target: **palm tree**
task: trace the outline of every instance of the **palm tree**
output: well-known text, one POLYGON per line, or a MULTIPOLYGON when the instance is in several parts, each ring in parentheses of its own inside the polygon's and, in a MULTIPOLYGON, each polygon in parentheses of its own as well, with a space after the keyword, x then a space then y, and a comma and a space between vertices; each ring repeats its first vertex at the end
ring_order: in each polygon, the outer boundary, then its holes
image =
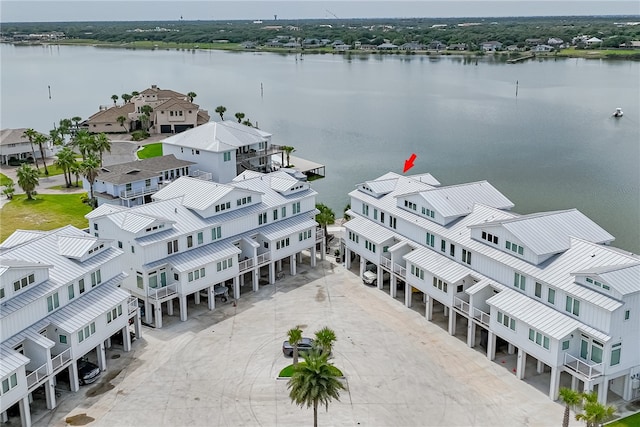
POLYGON ((242 124, 247 126, 249 127, 253 127, 253 126, 252 122, 248 119, 242 122, 242 124))
POLYGON ((224 120, 223 114, 226 112, 226 107, 225 107, 221 105, 217 107, 216 106, 215 112, 219 114, 221 118, 221 120, 224 120))
POLYGON ((565 403, 565 408, 562 427, 569 427, 570 414, 570 410, 578 406, 582 401, 582 395, 578 392, 571 389, 562 387, 559 391, 559 396, 561 400, 565 403))
POLYGON ((119 98, 118 95, 114 94, 111 97, 112 101, 113 99, 114 105, 115 106, 118 99, 119 98))
POLYGON ((53 163, 58 167, 63 170, 65 181, 67 188, 71 186, 71 169, 72 165, 76 162, 73 151, 69 147, 65 147, 56 154, 57 160, 53 163))
POLYGON ((121 97, 125 103, 129 103, 133 96, 126 93, 124 94, 122 94, 121 97))
POLYGON ((103 163, 103 152, 111 152, 111 142, 105 133, 100 133, 95 137, 94 144, 93 148, 99 153, 100 165, 101 167, 103 163))
POLYGON ((58 132, 64 141, 65 135, 71 135, 72 133, 71 129, 72 127, 72 121, 69 119, 61 119, 59 122, 58 132))
POLYGON ((36 168, 39 172, 39 170, 37 159, 35 153, 34 145, 33 145, 36 135, 38 135, 38 132, 31 128, 25 130, 22 136, 28 139, 30 143, 32 151, 32 153, 36 168))
POLYGON ((147 131, 150 125, 151 115, 152 111, 153 113, 153 108, 149 105, 145 105, 140 108, 142 114, 140 116, 141 121, 143 124, 143 129, 144 127, 147 131))
POLYGON ((282 146, 281 148, 286 154, 287 167, 291 166, 290 165, 290 154, 295 151, 295 148, 291 146, 282 146))
POLYGON ((33 142, 34 142, 38 145, 42 160, 45 171, 45 175, 49 175, 48 169, 47 168, 45 158, 46 160, 45 152, 43 144, 45 144, 49 139, 46 135, 39 133, 37 133, 34 138, 33 142))
POLYGON ((28 200, 33 200, 33 195, 36 195, 35 189, 39 183, 39 172, 27 164, 23 164, 16 169, 18 184, 26 194, 28 200))
POLYGON ((324 354, 330 356, 333 344, 336 340, 336 336, 334 331, 326 326, 321 329, 315 332, 315 338, 314 343, 319 350, 324 354))
POLYGON ((295 366, 293 374, 286 387, 290 390, 289 395, 293 403, 302 407, 313 407, 314 415, 314 427, 318 426, 318 405, 322 404, 326 406, 328 412, 328 403, 334 399, 339 400, 339 392, 345 388, 338 378, 340 374, 338 370, 328 361, 328 355, 326 354, 311 351, 303 354, 304 362, 295 366))
POLYGON ((189 102, 193 102, 193 101, 197 95, 195 92, 192 91, 187 94, 187 99, 188 97, 189 102))
POLYGON ((237 112, 236 114, 235 112, 235 116, 239 124, 240 123, 241 123, 243 118, 245 117, 245 114, 241 112, 237 112))
POLYGON ((72 146, 76 147, 82 156, 83 160, 86 160, 87 156, 94 150, 95 144, 95 135, 91 134, 86 130, 82 129, 75 134, 71 142, 72 146))
POLYGON ((81 120, 82 122, 82 118, 78 116, 75 116, 71 118, 71 121, 75 122, 76 131, 77 130, 79 129, 79 124, 81 120))
POLYGON ((316 210, 317 208, 320 212, 316 215, 315 219, 318 224, 323 227, 324 230, 325 240, 328 236, 327 229, 327 225, 335 223, 335 215, 333 211, 327 206, 321 203, 316 205, 316 210))
POLYGON ((133 91, 131 94, 132 97, 138 96, 139 94, 139 92, 137 91, 133 91))
POLYGON ((6 185, 4 187, 2 191, 2 193, 6 196, 8 200, 12 199, 15 192, 15 189, 13 181, 8 181, 6 185))
POLYGON ((51 142, 53 146, 61 146, 65 143, 59 129, 51 129, 49 133, 49 139, 51 142))
POLYGON ((95 181, 99 173, 100 169, 99 159, 92 154, 90 154, 80 165, 80 172, 83 176, 88 182, 90 186, 90 206, 95 207, 94 191, 93 190, 95 181))
POLYGON ((612 418, 616 411, 615 407, 602 404, 603 403, 598 402, 598 398, 597 393, 593 392, 589 393, 584 393, 581 395, 584 400, 583 407, 584 412, 576 415, 576 420, 581 421, 579 420, 585 421, 587 427, 600 427, 605 422, 612 418))
POLYGON ((118 116, 116 119, 116 120, 125 130, 125 132, 128 132, 128 130, 124 125, 124 124, 127 120, 128 119, 124 116, 118 116))
POLYGON ((71 174, 75 175, 75 187, 79 187, 79 178, 82 171, 81 167, 81 163, 77 162, 74 157, 74 162, 70 165, 69 170, 70 178, 71 174))
POLYGON ((299 326, 297 326, 289 330, 287 334, 288 334, 288 340, 290 344, 293 348, 293 364, 295 367, 298 363, 298 345, 302 339, 302 331, 299 326))
POLYGON ((347 214, 347 210, 348 212, 351 208, 351 206, 349 202, 345 207, 343 211, 343 217, 344 221, 348 221, 351 219, 350 215, 347 214))

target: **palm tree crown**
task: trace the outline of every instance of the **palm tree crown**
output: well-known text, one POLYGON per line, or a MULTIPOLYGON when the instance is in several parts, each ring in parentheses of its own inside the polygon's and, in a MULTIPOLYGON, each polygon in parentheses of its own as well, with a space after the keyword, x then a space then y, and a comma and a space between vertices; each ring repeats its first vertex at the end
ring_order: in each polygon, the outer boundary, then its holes
POLYGON ((565 387, 559 389, 559 396, 561 400, 565 403, 565 408, 563 422, 562 427, 569 427, 570 413, 570 409, 574 408, 579 405, 582 401, 582 395, 578 392, 569 388, 563 388, 565 387))
POLYGON ((226 107, 225 107, 221 105, 221 106, 216 107, 215 112, 219 114, 221 118, 221 120, 224 120, 224 118, 223 116, 226 111, 226 107))
POLYGON ((92 207, 96 207, 95 203, 94 194, 93 190, 95 181, 99 173, 100 169, 100 161, 93 154, 89 154, 89 155, 80 165, 80 170, 82 175, 88 182, 90 186, 90 202, 92 207))
POLYGON ((315 332, 315 344, 320 351, 328 356, 331 354, 333 344, 336 340, 336 336, 335 332, 331 329, 326 326, 321 329, 315 332))
POLYGON ((18 184, 26 194, 28 200, 33 200, 33 196, 35 193, 35 189, 39 182, 39 175, 38 171, 27 164, 23 164, 16 169, 18 184))
POLYGON ((192 91, 187 94, 188 101, 189 100, 190 102, 194 102, 193 101, 197 95, 195 92, 192 91))
POLYGON ((289 330, 287 334, 288 334, 288 340, 290 344, 293 348, 293 364, 294 366, 298 364, 298 345, 302 339, 302 331, 299 326, 297 326, 289 330))
POLYGON ((318 224, 323 227, 324 231, 325 239, 328 235, 327 230, 327 225, 335 223, 335 213, 327 206, 321 203, 316 205, 316 209, 320 212, 317 214, 315 219, 318 224))

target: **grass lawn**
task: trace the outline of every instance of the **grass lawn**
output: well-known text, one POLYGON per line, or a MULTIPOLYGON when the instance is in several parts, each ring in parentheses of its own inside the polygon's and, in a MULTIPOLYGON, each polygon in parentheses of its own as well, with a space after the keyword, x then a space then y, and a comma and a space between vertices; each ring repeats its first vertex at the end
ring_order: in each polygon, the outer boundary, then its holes
POLYGON ((145 146, 137 152, 138 159, 143 159, 162 156, 162 143, 153 143, 145 146))
POLYGON ((25 195, 17 195, 0 210, 0 242, 4 240, 17 229, 51 230, 70 224, 80 228, 87 228, 88 222, 83 216, 92 210, 80 200, 85 194, 55 195, 42 194, 37 196, 35 200, 28 201, 25 195))
POLYGON ((640 413, 636 413, 636 414, 630 416, 619 420, 617 420, 609 424, 606 424, 606 427, 630 427, 639 426, 640 424, 640 413))
POLYGON ((11 179, 5 175, 0 173, 0 186, 5 186, 9 184, 11 182, 13 182, 12 179, 11 179))
MULTIPOLYGON (((293 365, 289 365, 280 371, 279 376, 281 378, 289 378, 293 375, 294 369, 294 365, 292 364, 293 365)), ((336 370, 336 375, 340 377, 344 376, 342 372, 336 367, 332 367, 336 370)), ((298 364, 304 364, 303 360, 298 364)))

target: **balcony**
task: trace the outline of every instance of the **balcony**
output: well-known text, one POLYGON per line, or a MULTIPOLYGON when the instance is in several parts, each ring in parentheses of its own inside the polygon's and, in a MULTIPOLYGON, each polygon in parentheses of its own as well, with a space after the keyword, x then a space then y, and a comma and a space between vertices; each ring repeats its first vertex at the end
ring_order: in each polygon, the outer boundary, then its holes
POLYGON ((246 160, 278 154, 283 153, 283 150, 278 145, 272 145, 266 149, 258 150, 252 149, 248 152, 244 153, 236 153, 236 162, 240 163, 246 160))
POLYGON ((167 286, 158 288, 150 288, 148 291, 148 295, 149 299, 154 300, 157 302, 161 302, 172 298, 177 296, 178 283, 177 282, 167 286))
POLYGON ((391 259, 387 258, 383 256, 382 258, 381 256, 381 266, 382 266, 390 270, 391 270, 392 266, 392 264, 391 259))
POLYGON ((490 315, 477 308, 473 307, 472 310, 472 314, 473 318, 482 324, 488 327, 490 322, 490 315))
POLYGON ((160 189, 157 185, 155 186, 150 186, 138 189, 126 190, 120 191, 120 199, 131 199, 155 193, 160 189))
POLYGON ((564 366, 590 380, 602 375, 602 370, 603 366, 602 363, 590 363, 586 361, 580 359, 573 356, 568 353, 565 353, 564 358, 564 366))
POLYGON ((324 237, 324 232, 323 228, 319 227, 317 227, 316 230, 316 241, 317 243, 322 241, 324 237))
POLYGON ((268 252, 258 255, 257 260, 257 265, 262 265, 268 263, 270 260, 270 254, 271 253, 268 252))
POLYGON ((129 315, 133 314, 138 308, 138 301, 137 297, 129 297, 128 304, 128 311, 129 315))
POLYGON ((462 313, 466 315, 470 315, 470 307, 469 303, 465 301, 458 297, 454 297, 454 303, 453 301, 454 308, 455 308, 462 313))
POLYGON ((242 273, 246 271, 251 269, 255 265, 254 262, 253 258, 248 258, 244 260, 239 262, 239 272, 242 273))
POLYGON ((48 375, 48 371, 47 364, 45 363, 34 371, 28 374, 26 377, 28 388, 30 390, 35 387, 39 385, 42 381, 46 379, 48 375))
POLYGON ((71 348, 68 348, 61 353, 56 356, 52 357, 52 364, 53 372, 55 373, 64 367, 68 362, 72 360, 71 353, 71 348))
POLYGON ((406 267, 404 267, 396 263, 394 263, 393 268, 393 272, 397 274, 402 278, 406 278, 406 267))

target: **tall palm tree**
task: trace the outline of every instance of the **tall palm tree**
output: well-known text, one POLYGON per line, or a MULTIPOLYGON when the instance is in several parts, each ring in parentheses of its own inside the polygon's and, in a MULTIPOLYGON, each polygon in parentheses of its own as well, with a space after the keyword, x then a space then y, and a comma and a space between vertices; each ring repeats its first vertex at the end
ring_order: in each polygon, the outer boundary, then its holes
POLYGON ((46 165, 46 159, 44 145, 49 139, 46 135, 39 133, 37 133, 34 138, 33 142, 34 142, 38 145, 41 156, 41 157, 45 172, 45 175, 49 176, 49 172, 48 169, 46 165))
POLYGON ((103 152, 111 152, 111 142, 105 133, 100 133, 95 137, 94 144, 93 148, 99 153, 100 165, 101 167, 103 164, 103 152))
POLYGON ((293 348, 293 364, 294 366, 298 364, 298 345, 302 339, 302 331, 299 326, 297 326, 289 330, 287 334, 288 334, 288 340, 290 344, 293 348))
POLYGON ((125 103, 129 103, 132 98, 132 95, 125 93, 121 95, 121 100, 122 98, 125 103))
POLYGON ((322 227, 323 227, 325 239, 328 237, 327 226, 329 224, 333 224, 335 221, 335 213, 327 206, 321 203, 317 204, 316 203, 316 207, 319 211, 315 218, 316 222, 322 227))
POLYGON ((128 132, 128 130, 124 125, 124 124, 127 120, 128 119, 124 116, 118 116, 116 119, 116 120, 120 125, 121 126, 125 129, 125 132, 128 132))
POLYGON ((334 331, 326 326, 321 329, 315 332, 315 338, 314 343, 319 350, 324 354, 330 356, 333 344, 337 339, 334 331))
POLYGON ((92 207, 96 207, 94 196, 94 184, 100 170, 100 166, 99 159, 92 154, 90 154, 80 165, 80 171, 83 176, 88 182, 90 186, 90 204, 92 207))
POLYGON ((57 160, 53 163, 58 167, 63 170, 65 181, 67 188, 71 186, 72 182, 71 177, 71 169, 72 165, 76 162, 73 151, 69 147, 65 147, 56 154, 57 160))
POLYGON ((224 118, 223 116, 226 111, 226 107, 225 107, 221 105, 217 107, 216 106, 215 112, 219 114, 221 118, 221 120, 224 120, 224 118))
POLYGON ((195 92, 192 91, 187 94, 188 101, 189 100, 190 102, 194 102, 193 101, 197 95, 195 92))
POLYGON ((139 92, 137 91, 132 91, 131 96, 134 97, 139 95, 139 92))
POLYGON ((351 219, 350 215, 347 214, 347 210, 348 212, 351 208, 351 204, 349 202, 345 207, 343 211, 343 217, 344 221, 348 221, 351 219))
POLYGON ((587 427, 600 427, 605 422, 611 419, 616 412, 616 408, 612 406, 604 405, 598 401, 597 393, 592 392, 590 393, 583 393, 582 398, 584 399, 583 408, 583 413, 576 414, 576 420, 581 421, 579 420, 585 421, 587 427))
POLYGON ((245 113, 240 112, 234 113, 238 123, 241 123, 243 118, 245 117, 245 113))
POLYGON ((294 372, 286 387, 290 390, 289 395, 293 403, 301 407, 313 407, 314 415, 314 427, 318 426, 318 404, 326 405, 327 411, 329 403, 334 399, 339 401, 339 392, 345 388, 343 384, 338 380, 339 372, 328 360, 328 355, 313 351, 303 353, 304 363, 300 363, 294 368, 294 372))
POLYGON ((143 124, 143 129, 144 127, 147 131, 149 127, 151 122, 151 113, 153 112, 153 108, 149 105, 143 105, 140 110, 142 114, 141 114, 140 118, 143 124))
POLYGON ((58 132, 63 139, 64 141, 65 135, 71 135, 72 133, 72 121, 69 119, 61 119, 59 122, 58 132))
POLYGON ((111 98, 113 101, 114 102, 114 106, 115 106, 118 99, 119 99, 118 95, 114 94, 111 97, 111 98))
POLYGON ((290 165, 290 154, 293 152, 295 152, 295 148, 291 146, 282 146, 281 148, 286 154, 287 167, 291 166, 290 165))
POLYGON ((39 175, 38 171, 27 164, 23 164, 16 169, 18 184, 26 194, 28 200, 33 200, 33 196, 36 192, 35 193, 35 189, 39 183, 39 175))
POLYGON ((71 122, 72 120, 75 124, 75 127, 77 131, 79 128, 79 124, 82 119, 80 116, 75 116, 71 118, 71 122))
POLYGON ((69 170, 70 178, 71 174, 75 175, 75 187, 79 187, 79 178, 82 172, 81 163, 79 163, 74 157, 74 162, 70 165, 69 170))
POLYGON ((61 134, 59 129, 51 129, 49 133, 49 139, 51 142, 53 146, 62 146, 64 143, 63 137, 61 134))
POLYGON ((249 127, 253 127, 253 126, 252 122, 248 119, 242 122, 242 124, 247 126, 249 127))
POLYGON ((95 135, 91 134, 86 130, 82 129, 75 134, 71 142, 72 146, 78 149, 79 152, 82 156, 83 160, 86 160, 87 156, 94 150, 95 142, 95 135))
POLYGON ((30 143, 32 151, 32 155, 35 163, 36 168, 39 172, 38 162, 35 153, 35 149, 33 144, 35 139, 36 135, 38 135, 38 132, 31 128, 29 128, 24 131, 22 136, 28 139, 30 143))
POLYGON ((565 403, 565 408, 562 427, 569 427, 570 414, 570 410, 578 406, 582 401, 582 395, 578 392, 569 388, 562 387, 559 391, 559 396, 561 400, 565 403))

